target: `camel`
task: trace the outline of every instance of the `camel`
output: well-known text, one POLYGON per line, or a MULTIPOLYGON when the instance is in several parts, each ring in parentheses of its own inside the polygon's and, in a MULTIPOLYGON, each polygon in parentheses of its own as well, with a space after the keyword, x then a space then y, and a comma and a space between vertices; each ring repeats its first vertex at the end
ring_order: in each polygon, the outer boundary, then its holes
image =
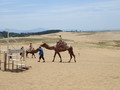
POLYGON ((60 58, 60 62, 62 62, 62 56, 61 58, 60 52, 67 51, 67 49, 70 55, 70 60, 68 62, 70 63, 73 55, 74 58, 74 62, 76 62, 75 57, 72 46, 69 46, 65 45, 67 46, 63 48, 59 48, 55 46, 49 46, 48 44, 44 43, 40 45, 42 46, 40 47, 43 47, 50 50, 54 50, 55 51, 54 56, 52 62, 54 62, 54 61, 57 53, 60 58))
POLYGON ((34 55, 34 58, 36 58, 35 53, 39 52, 38 51, 38 49, 35 50, 34 48, 32 51, 26 50, 26 56, 27 58, 29 53, 32 54, 32 59, 33 57, 34 55))

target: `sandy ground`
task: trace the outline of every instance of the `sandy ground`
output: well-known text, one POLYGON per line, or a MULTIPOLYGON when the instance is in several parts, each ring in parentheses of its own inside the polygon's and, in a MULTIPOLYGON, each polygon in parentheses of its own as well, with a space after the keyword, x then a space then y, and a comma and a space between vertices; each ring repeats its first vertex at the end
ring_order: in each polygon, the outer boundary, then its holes
MULTIPOLYGON (((120 90, 120 53, 119 46, 117 49, 109 48, 100 48, 92 47, 88 45, 84 45, 86 44, 83 42, 88 42, 106 40, 120 40, 120 35, 113 32, 103 33, 99 33, 89 36, 91 35, 78 35, 78 33, 75 33, 64 32, 60 33, 56 33, 52 38, 56 38, 55 37, 61 33, 64 39, 69 39, 74 41, 68 43, 73 45, 73 46, 76 57, 77 62, 75 63, 74 63, 73 59, 71 63, 67 63, 69 59, 69 57, 68 52, 65 52, 61 53, 63 61, 63 63, 59 63, 59 57, 57 56, 55 60, 55 62, 51 62, 53 57, 54 51, 50 51, 46 49, 43 49, 45 53, 45 58, 46 62, 44 64, 41 59, 41 62, 37 62, 38 60, 38 54, 36 54, 37 58, 31 58, 30 54, 28 59, 26 57, 27 65, 32 66, 30 69, 22 72, 10 72, 0 71, 0 90, 120 90)), ((51 35, 44 35, 40 36, 30 36, 33 38, 37 37, 41 38, 46 37, 51 37, 51 35)), ((38 43, 33 46, 38 47, 39 43, 38 43)))

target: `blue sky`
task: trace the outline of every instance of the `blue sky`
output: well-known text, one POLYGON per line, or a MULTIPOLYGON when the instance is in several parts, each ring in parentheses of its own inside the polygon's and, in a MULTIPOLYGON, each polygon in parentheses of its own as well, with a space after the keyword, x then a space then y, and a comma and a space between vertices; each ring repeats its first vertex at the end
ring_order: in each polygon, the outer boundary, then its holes
POLYGON ((113 30, 120 29, 120 0, 0 0, 0 28, 3 29, 7 28, 12 29, 22 29, 22 30, 39 28, 58 29, 69 29, 88 30, 107 30, 105 29, 113 30))

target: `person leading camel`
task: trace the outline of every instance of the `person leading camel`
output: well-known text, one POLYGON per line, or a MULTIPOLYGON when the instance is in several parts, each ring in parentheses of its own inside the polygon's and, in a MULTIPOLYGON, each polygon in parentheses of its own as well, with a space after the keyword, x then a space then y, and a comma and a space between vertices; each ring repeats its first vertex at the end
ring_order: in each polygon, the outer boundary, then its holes
POLYGON ((41 45, 38 49, 39 53, 39 59, 38 61, 39 63, 42 57, 43 61, 44 62, 45 62, 43 49, 42 50, 41 45))

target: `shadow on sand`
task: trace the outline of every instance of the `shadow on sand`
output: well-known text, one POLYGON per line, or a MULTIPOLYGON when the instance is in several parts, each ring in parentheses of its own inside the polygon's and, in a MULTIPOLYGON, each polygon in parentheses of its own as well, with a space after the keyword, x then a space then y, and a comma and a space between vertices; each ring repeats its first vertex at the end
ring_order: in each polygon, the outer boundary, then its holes
POLYGON ((28 67, 24 67, 16 69, 10 70, 12 69, 7 69, 4 71, 2 72, 13 72, 17 73, 26 71, 30 69, 31 68, 33 67, 29 66, 26 66, 28 67))
POLYGON ((57 61, 51 62, 53 61, 48 61, 42 62, 44 61, 37 62, 40 63, 77 63, 73 61, 69 62, 70 61, 62 61, 62 62, 55 60, 57 61))

